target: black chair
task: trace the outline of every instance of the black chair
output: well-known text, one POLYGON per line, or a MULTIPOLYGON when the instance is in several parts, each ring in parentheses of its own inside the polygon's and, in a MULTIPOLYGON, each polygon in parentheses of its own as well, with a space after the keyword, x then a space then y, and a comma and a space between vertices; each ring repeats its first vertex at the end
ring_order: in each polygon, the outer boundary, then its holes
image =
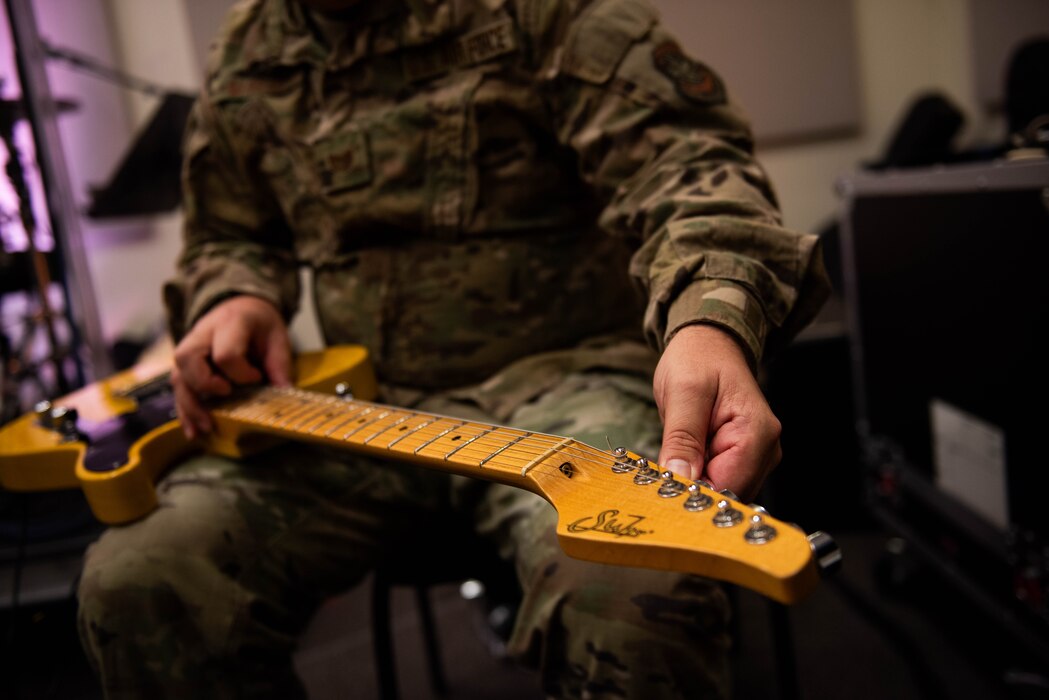
POLYGON ((384 700, 398 700, 399 690, 391 623, 390 600, 394 587, 409 587, 413 589, 423 637, 431 688, 436 697, 446 697, 449 692, 430 596, 432 587, 475 579, 483 585, 485 595, 472 602, 479 605, 479 615, 484 617, 487 627, 482 633, 506 639, 513 624, 513 615, 500 615, 498 625, 489 624, 490 612, 495 609, 515 611, 521 595, 512 564, 500 557, 494 545, 478 537, 465 521, 452 524, 442 523, 440 544, 435 542, 415 543, 412 557, 398 557, 382 563, 374 571, 372 586, 372 638, 380 698, 384 700), (450 548, 448 542, 460 543, 450 548))

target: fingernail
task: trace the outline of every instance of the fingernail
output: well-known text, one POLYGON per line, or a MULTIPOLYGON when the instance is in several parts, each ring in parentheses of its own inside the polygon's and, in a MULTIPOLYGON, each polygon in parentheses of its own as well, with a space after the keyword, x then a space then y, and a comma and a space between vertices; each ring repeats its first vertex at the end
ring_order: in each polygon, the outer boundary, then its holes
POLYGON ((687 461, 679 458, 669 459, 663 466, 667 469, 685 478, 691 478, 691 467, 687 461))

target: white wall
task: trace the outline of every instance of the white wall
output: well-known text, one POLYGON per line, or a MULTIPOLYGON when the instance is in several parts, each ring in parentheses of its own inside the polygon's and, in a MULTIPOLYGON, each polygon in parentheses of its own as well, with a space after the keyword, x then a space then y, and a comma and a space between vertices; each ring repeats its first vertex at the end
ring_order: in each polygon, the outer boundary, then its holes
POLYGON ((966 114, 967 124, 961 140, 979 143, 994 136, 989 133, 989 120, 976 105, 971 50, 968 1, 962 0, 854 0, 862 118, 860 134, 855 138, 765 150, 759 145, 759 153, 779 192, 787 225, 804 230, 817 230, 837 213, 838 204, 833 187, 836 178, 864 161, 876 160, 883 152, 907 106, 921 92, 934 89, 942 91, 966 114))
MULTIPOLYGON (((855 137, 766 148, 759 142, 759 154, 774 180, 789 227, 816 231, 836 215, 838 203, 833 190, 836 177, 881 154, 906 106, 920 91, 941 89, 965 112, 968 122, 963 139, 972 142, 998 139, 997 123, 984 116, 976 104, 970 20, 971 12, 968 0, 853 0, 861 116, 860 132, 855 137)), ((200 12, 214 13, 214 7, 199 0, 178 0, 163 3, 134 0, 105 0, 111 19, 116 52, 127 70, 165 84, 189 87, 199 83, 202 22, 200 12)), ((93 260, 103 313, 122 308, 120 319, 109 318, 106 328, 111 332, 134 317, 126 307, 131 296, 142 317, 160 313, 157 283, 171 271, 177 246, 178 216, 151 222, 153 235, 121 249, 109 247, 93 260)), ((149 111, 133 99, 129 109, 135 123, 141 123, 149 111)), ((318 342, 308 323, 301 332, 308 347, 318 342)), ((796 87, 797 99, 805 99, 804 84, 796 87)))

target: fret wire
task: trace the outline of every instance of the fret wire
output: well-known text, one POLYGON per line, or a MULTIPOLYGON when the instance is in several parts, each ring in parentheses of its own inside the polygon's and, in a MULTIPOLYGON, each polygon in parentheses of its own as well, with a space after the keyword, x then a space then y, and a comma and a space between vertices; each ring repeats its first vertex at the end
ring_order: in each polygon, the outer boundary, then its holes
POLYGON ((302 403, 299 408, 305 408, 304 412, 296 410, 291 412, 291 414, 286 416, 283 421, 273 424, 273 427, 284 428, 293 420, 297 420, 304 417, 308 417, 317 414, 316 405, 310 402, 302 403))
POLYGON ((371 435, 363 441, 363 444, 367 444, 372 440, 387 431, 390 430, 414 417, 417 414, 409 413, 408 414, 389 425, 379 430, 371 435))
POLYGON ((329 437, 338 429, 358 419, 375 411, 377 407, 371 406, 366 406, 362 405, 345 417, 345 419, 337 423, 323 434, 322 437, 329 437))
POLYGON ((450 457, 478 439, 498 429, 493 427, 476 435, 454 449, 443 457, 443 460, 447 461, 450 457))
POLYGON ((282 407, 280 411, 282 415, 278 418, 286 418, 290 415, 294 415, 304 409, 309 409, 313 407, 309 402, 296 395, 290 396, 286 406, 282 407))
POLYGON ((391 448, 399 442, 412 435, 413 435, 420 430, 439 420, 435 418, 428 421, 423 422, 411 430, 396 438, 391 442, 386 445, 387 449, 391 448))
POLYGON ((255 409, 244 416, 244 419, 252 422, 256 424, 266 424, 275 413, 280 410, 280 406, 275 406, 268 402, 266 403, 257 405, 255 409))
POLYGON ((300 431, 310 432, 314 429, 323 425, 340 414, 330 405, 320 407, 322 411, 318 414, 314 414, 297 425, 292 429, 300 431), (310 422, 318 418, 322 419, 317 423, 310 422))
POLYGON ((297 413, 298 409, 302 408, 302 403, 294 396, 286 396, 278 395, 271 401, 267 401, 265 406, 259 407, 262 409, 252 416, 252 420, 271 426, 277 421, 284 417, 289 412, 297 413), (259 415, 264 413, 269 415, 259 415))
POLYGON ((428 440, 414 450, 412 454, 418 454, 423 449, 434 442, 455 430, 466 425, 467 421, 460 421, 459 423, 443 431, 434 437, 428 440))
POLYGON ((479 462, 478 466, 483 467, 487 462, 512 446, 520 442, 532 434, 531 432, 526 432, 505 445, 494 452, 490 454, 479 462))
POLYGON ((378 416, 371 420, 363 423, 341 437, 341 440, 345 441, 363 429, 380 421, 391 414, 394 411, 387 410, 380 413, 378 416))
POLYGON ((278 397, 272 397, 259 393, 250 398, 244 406, 238 408, 234 413, 247 420, 255 421, 260 414, 272 411, 272 404, 278 397))
MULTIPOLYGON (((286 410, 286 402, 281 400, 298 395, 316 398, 315 393, 294 389, 268 387, 250 399, 251 403, 235 408, 230 414, 241 418, 247 410, 253 413, 260 411, 273 410, 275 404, 286 410)), ((419 432, 443 419, 456 420, 456 424, 431 437, 414 449, 412 453, 417 454, 428 446, 457 429, 469 424, 470 422, 430 413, 434 419, 419 426, 408 434, 397 438, 397 442, 419 432)), ((369 414, 383 406, 377 405, 370 405, 359 402, 349 402, 344 399, 322 395, 326 402, 342 404, 348 404, 353 407, 351 414, 346 420, 340 421, 327 430, 324 436, 329 436, 348 422, 369 414)), ((606 460, 614 460, 614 456, 608 451, 577 442, 569 451, 579 459, 592 460, 595 465, 600 465, 606 460)), ((559 436, 533 432, 529 437, 535 442, 555 445, 549 452, 551 454, 559 448, 563 448, 573 441, 559 436)), ((515 431, 519 430, 505 426, 490 426, 486 430, 470 439, 453 452, 457 452, 472 442, 500 429, 515 431)), ((312 429, 320 428, 329 421, 325 421, 312 429)), ((550 455, 543 454, 540 461, 550 455)))
POLYGON ((540 463, 552 455, 556 453, 558 449, 573 441, 573 438, 565 438, 562 442, 549 449, 548 451, 537 457, 531 462, 521 469, 521 475, 525 476, 529 470, 533 468, 536 464, 540 463))
MULTIPOLYGON (((565 438, 560 444, 540 455, 525 466, 524 474, 531 473, 555 475, 559 473, 558 469, 541 467, 542 463, 552 455, 560 450, 564 452, 577 452, 578 466, 583 466, 599 470, 609 465, 606 459, 609 455, 585 443, 581 443, 571 438, 565 438), (580 447, 589 449, 585 452, 568 446, 571 441, 580 447)), ((512 456, 508 460, 504 454, 494 465, 501 468, 517 470, 523 460, 512 456)))
MULTIPOLYGON (((575 442, 579 447, 563 445, 566 440, 575 440, 572 438, 559 438, 560 443, 544 443, 560 447, 565 446, 562 451, 582 461, 588 461, 594 464, 602 464, 611 457, 603 454, 595 448, 588 451, 582 448, 588 447, 585 443, 575 442)), ((514 452, 516 456, 509 457, 522 463, 526 463, 535 457, 551 453, 549 448, 537 450, 533 447, 519 445, 514 452)), ((484 447, 472 444, 467 452, 475 453, 478 459, 489 454, 484 447)), ((538 436, 534 434, 528 437, 534 438, 538 436)))

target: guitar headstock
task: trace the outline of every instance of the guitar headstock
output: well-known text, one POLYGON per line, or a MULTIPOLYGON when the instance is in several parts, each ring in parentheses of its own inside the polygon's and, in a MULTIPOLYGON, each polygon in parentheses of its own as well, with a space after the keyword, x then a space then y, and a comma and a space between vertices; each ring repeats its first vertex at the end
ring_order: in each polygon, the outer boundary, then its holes
POLYGON ((716 491, 704 484, 688 482, 619 447, 602 466, 591 465, 586 469, 550 471, 535 475, 538 489, 559 511, 558 534, 561 546, 570 556, 604 563, 688 572, 740 585, 786 604, 801 601, 816 587, 821 574, 836 567, 841 555, 832 539, 823 533, 807 534, 795 526, 776 519, 759 506, 743 504, 733 493, 716 491))

